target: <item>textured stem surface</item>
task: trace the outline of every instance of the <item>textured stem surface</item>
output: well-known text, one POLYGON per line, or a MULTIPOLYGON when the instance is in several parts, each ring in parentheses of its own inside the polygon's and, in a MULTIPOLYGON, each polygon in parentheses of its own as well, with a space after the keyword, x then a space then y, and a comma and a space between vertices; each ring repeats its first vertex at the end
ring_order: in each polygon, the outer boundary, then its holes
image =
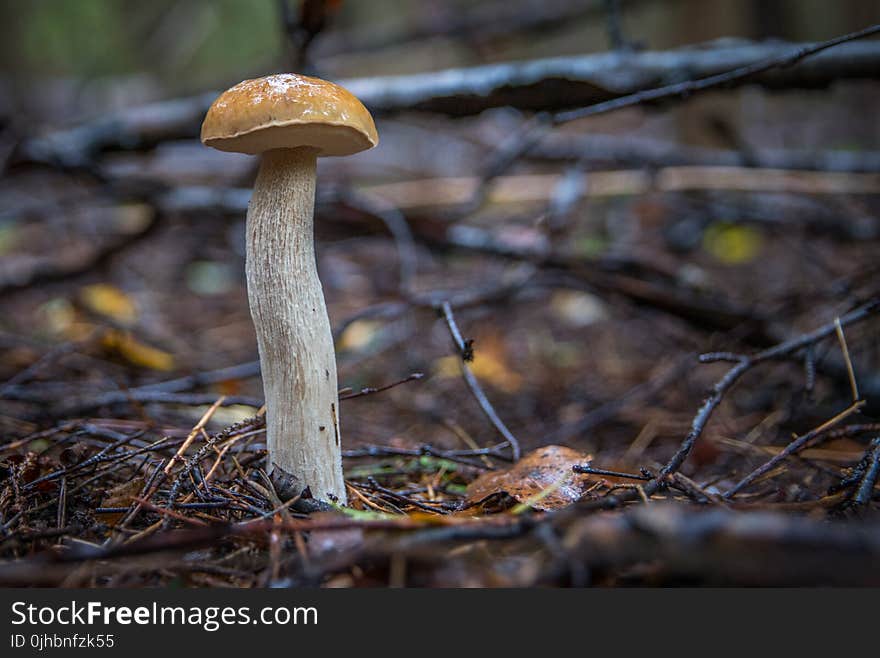
POLYGON ((306 148, 273 150, 264 153, 247 215, 247 249, 246 268, 250 306, 258 342, 267 411, 267 438, 270 469, 277 465, 297 478, 300 488, 309 487, 314 497, 324 500, 334 497, 342 503, 346 501, 341 459, 337 379, 334 346, 321 283, 316 270, 313 223, 316 165, 316 151, 306 148))

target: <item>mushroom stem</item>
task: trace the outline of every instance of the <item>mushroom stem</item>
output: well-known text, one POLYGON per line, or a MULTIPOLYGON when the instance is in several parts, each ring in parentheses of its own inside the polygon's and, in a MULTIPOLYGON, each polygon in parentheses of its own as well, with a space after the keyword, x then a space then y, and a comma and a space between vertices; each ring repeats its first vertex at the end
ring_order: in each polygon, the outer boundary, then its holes
POLYGON ((271 150, 263 153, 247 217, 246 272, 250 306, 258 342, 267 412, 267 439, 270 470, 276 465, 296 478, 301 488, 309 487, 312 495, 321 500, 335 499, 344 505, 346 498, 341 459, 336 363, 332 333, 315 262, 313 221, 317 151, 310 147, 271 150))

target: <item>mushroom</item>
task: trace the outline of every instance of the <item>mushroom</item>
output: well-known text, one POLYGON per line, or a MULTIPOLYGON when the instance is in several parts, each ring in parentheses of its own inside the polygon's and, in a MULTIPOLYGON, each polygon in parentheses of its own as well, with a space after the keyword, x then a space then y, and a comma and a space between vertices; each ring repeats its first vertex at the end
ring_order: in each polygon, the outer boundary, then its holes
POLYGON ((378 138, 372 117, 359 100, 344 88, 324 80, 293 74, 279 74, 240 83, 221 94, 208 111, 201 130, 201 142, 218 150, 262 155, 247 215, 246 272, 250 308, 257 336, 267 411, 267 439, 270 469, 279 468, 296 481, 295 493, 308 488, 314 498, 345 503, 346 494, 342 471, 337 378, 333 338, 315 260, 313 230, 316 157, 350 155, 376 146, 378 138))

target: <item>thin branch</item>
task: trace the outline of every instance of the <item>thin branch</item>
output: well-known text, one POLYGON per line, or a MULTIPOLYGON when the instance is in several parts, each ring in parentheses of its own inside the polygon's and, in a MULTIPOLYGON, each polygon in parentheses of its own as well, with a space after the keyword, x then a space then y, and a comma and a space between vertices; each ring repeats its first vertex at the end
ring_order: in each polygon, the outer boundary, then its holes
POLYGON ((804 449, 814 440, 850 416, 864 406, 864 401, 857 401, 843 411, 816 428, 792 441, 783 449, 762 465, 755 469, 722 495, 726 499, 731 499, 744 488, 771 470, 778 464, 788 457, 804 449))
POLYGON ((774 69, 791 67, 806 58, 843 44, 875 35, 880 32, 880 25, 874 25, 863 29, 821 42, 804 46, 790 47, 788 52, 743 65, 721 73, 643 91, 575 110, 561 112, 553 116, 553 123, 557 125, 645 103, 676 98, 689 98, 695 94, 708 90, 752 79, 758 75, 774 69))
MULTIPOLYGON (((503 173, 519 158, 539 142, 547 126, 557 126, 574 121, 648 103, 685 99, 702 92, 744 83, 759 81, 759 76, 775 69, 787 69, 810 57, 839 46, 880 33, 880 25, 874 25, 867 28, 814 44, 795 46, 783 46, 783 50, 751 61, 710 74, 687 68, 693 77, 686 81, 649 88, 643 84, 642 89, 572 110, 564 110, 551 115, 546 115, 540 125, 520 132, 514 148, 509 144, 490 155, 483 177, 487 182, 503 173)), ((872 47, 877 44, 859 44, 854 48, 872 47)), ((774 76, 778 80, 785 75, 781 73, 774 76)))
POLYGON ((866 454, 867 467, 865 471, 856 493, 853 499, 853 503, 857 505, 867 505, 871 500, 874 493, 874 489, 880 475, 880 436, 873 439, 866 454))
POLYGON ((344 392, 340 392, 339 399, 341 401, 365 396, 383 392, 408 382, 422 379, 425 375, 420 372, 415 372, 402 379, 380 387, 367 387, 363 388, 358 391, 344 392))
POLYGON ((472 341, 464 339, 455 321, 451 306, 448 301, 444 301, 439 308, 449 330, 461 358, 461 365, 463 376, 468 387, 489 421, 508 443, 511 449, 514 461, 519 460, 521 453, 520 444, 500 418, 486 396, 470 368, 468 363, 473 357, 472 341))

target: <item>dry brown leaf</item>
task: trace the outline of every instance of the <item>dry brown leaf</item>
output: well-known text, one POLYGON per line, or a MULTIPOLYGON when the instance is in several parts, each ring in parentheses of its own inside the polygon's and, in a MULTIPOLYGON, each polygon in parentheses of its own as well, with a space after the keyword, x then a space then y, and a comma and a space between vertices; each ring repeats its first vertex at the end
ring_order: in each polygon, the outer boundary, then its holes
POLYGON ((522 503, 527 503, 535 509, 544 511, 564 507, 580 499, 593 481, 589 475, 573 473, 572 467, 576 464, 581 464, 591 461, 591 456, 564 446, 548 445, 530 452, 508 469, 483 473, 467 487, 467 502, 474 504, 503 493, 522 503))

